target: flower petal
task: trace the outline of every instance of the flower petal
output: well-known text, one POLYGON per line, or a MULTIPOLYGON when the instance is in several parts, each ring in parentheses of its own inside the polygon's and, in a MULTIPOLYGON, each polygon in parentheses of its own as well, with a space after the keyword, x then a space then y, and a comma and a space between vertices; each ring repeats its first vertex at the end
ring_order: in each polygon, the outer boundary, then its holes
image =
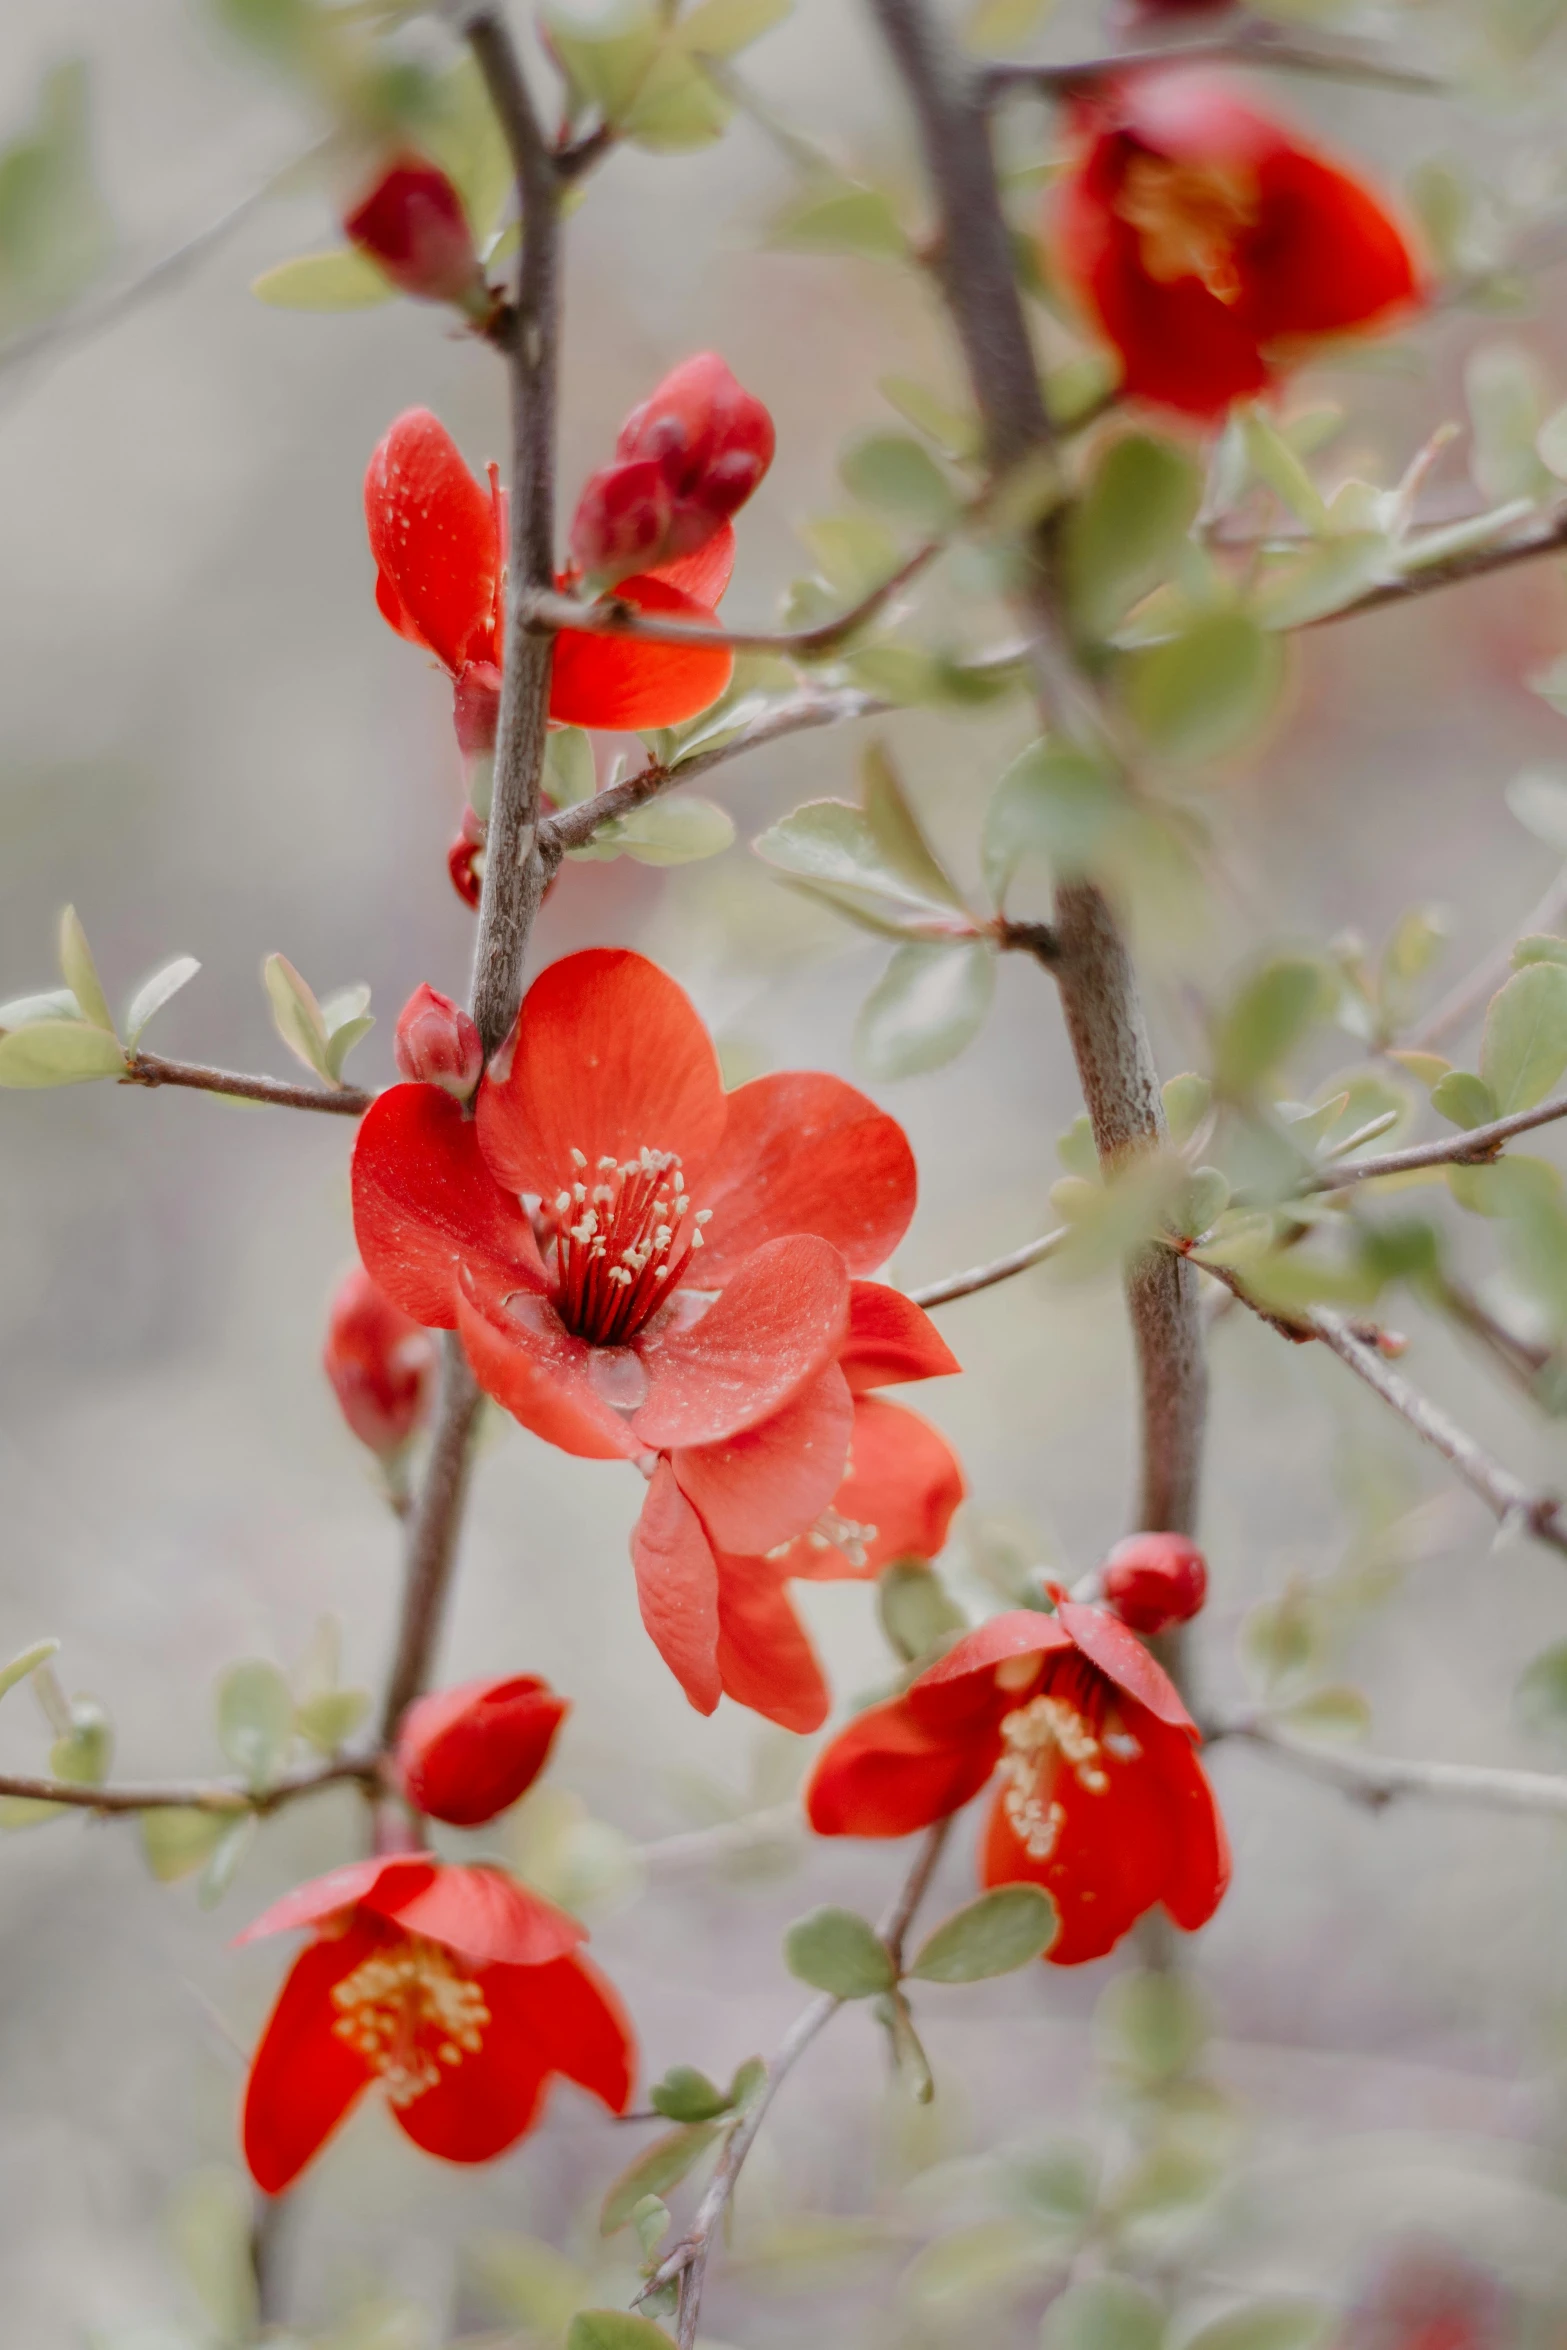
POLYGON ((1161 1781, 1169 1825, 1170 1861, 1163 1894, 1163 1904, 1174 1922, 1185 1931, 1196 1931, 1213 1916, 1231 1880, 1231 1853, 1224 1822, 1209 1782, 1193 1746, 1186 1740, 1173 1738, 1161 1781))
POLYGON ((454 1825, 478 1826, 514 1804, 540 1773, 570 1704, 535 1675, 473 1681, 427 1695, 407 1709, 398 1730, 396 1760, 400 1790, 415 1809, 454 1825))
POLYGON ((1045 1957, 1055 1965, 1076 1965, 1105 1955, 1160 1898, 1166 1857, 1162 1843, 1163 1811, 1152 1774, 1140 1763, 1112 1766, 1103 1792, 1090 1789, 1069 1769, 1059 1768, 1042 1784, 1041 1797, 1054 1814, 1055 1841, 1047 1857, 1031 1853, 1018 1835, 1000 1798, 993 1806, 981 1848, 980 1875, 985 1887, 1027 1881, 1044 1887, 1055 1900, 1061 1927, 1045 1957))
POLYGON ((572 1154, 580 1151, 591 1171, 605 1155, 623 1163, 645 1147, 679 1156, 688 1186, 707 1164, 724 1131, 727 1109, 717 1058, 707 1031, 683 990, 647 958, 619 949, 593 949, 569 955, 540 973, 525 997, 499 1082, 493 1071, 480 1090, 476 1124, 483 1152, 497 1179, 516 1191, 551 1199, 581 1172, 572 1154))
POLYGON ((413 409, 397 418, 372 456, 365 480, 365 510, 371 550, 404 616, 401 631, 425 645, 454 675, 470 657, 494 657, 493 647, 476 653, 476 641, 489 636, 500 562, 492 498, 469 471, 446 428, 427 410, 413 409))
POLYGON ((999 1722, 974 1734, 962 1727, 949 1736, 920 1719, 905 1696, 861 1713, 835 1738, 817 1762, 806 1791, 806 1807, 811 1826, 818 1834, 897 1838, 928 1825, 969 1801, 987 1781, 999 1758, 999 1722))
MULTIPOLYGON (((1030 1609, 1015 1609, 992 1618, 962 1638, 911 1685, 909 1695, 920 1709, 927 1697, 938 1707, 962 1685, 994 1686, 995 1668, 1022 1657, 1040 1657, 1075 1645, 1059 1618, 1030 1609)), ((1007 1703, 1020 1702, 1014 1694, 1007 1703)))
POLYGON ((1263 215, 1248 306, 1249 318, 1260 338, 1331 334, 1367 325, 1416 298, 1419 288, 1412 254, 1401 230, 1371 191, 1350 175, 1308 153, 1286 149, 1262 172, 1263 215))
POLYGON ((923 1309, 902 1293, 882 1284, 858 1280, 851 1285, 849 1338, 839 1361, 856 1394, 875 1387, 955 1374, 962 1368, 923 1309))
POLYGON ((452 1096, 433 1086, 403 1083, 381 1094, 360 1121, 352 1162, 354 1224, 361 1256, 376 1283, 395 1304, 427 1326, 452 1328, 457 1322, 457 1271, 460 1261, 489 1270, 507 1289, 544 1287, 534 1235, 516 1200, 500 1189, 481 1156, 475 1127, 452 1096))
POLYGON ((1167 1724, 1197 1739, 1198 1731, 1168 1675, 1135 1634, 1102 1608, 1065 1600, 1059 1605, 1056 1619, 1086 1657, 1130 1696, 1167 1724))
POLYGON ((359 1906, 373 1906, 382 1914, 396 1914, 385 1905, 424 1888, 434 1877, 438 1864, 426 1854, 412 1853, 347 1863, 293 1890, 273 1904, 233 1939, 235 1948, 274 1934, 309 1925, 359 1906))
POLYGON ((702 1279, 721 1287, 757 1245, 788 1233, 811 1232, 839 1247, 852 1275, 874 1272, 887 1260, 907 1229, 917 1200, 915 1159, 901 1127, 864 1095, 838 1078, 817 1072, 781 1072, 753 1080, 730 1094, 724 1140, 701 1186, 700 1204, 713 1212, 705 1237, 702 1279))
POLYGON ((696 1710, 707 1715, 715 1710, 722 1689, 716 1655, 719 1635, 718 1571, 710 1541, 697 1513, 680 1490, 668 1462, 659 1461, 631 1540, 640 1611, 646 1630, 696 1710))
POLYGON ((531 1976, 539 2034, 552 2068, 602 2102, 613 2113, 624 2113, 630 2103, 638 2050, 632 2024, 613 1987, 596 1967, 579 1953, 531 1976))
MULTIPOLYGON (((649 642, 564 629, 555 639, 549 710, 553 722, 605 730, 638 732, 682 723, 716 702, 727 690, 733 673, 733 656, 726 648, 649 642)), ((619 582, 614 596, 646 612, 712 627, 720 625, 714 610, 657 576, 642 574, 619 582)))
POLYGON ((674 1472, 683 1492, 698 1510, 715 1545, 741 1555, 760 1555, 799 1533, 828 1508, 841 1482, 853 1427, 853 1402, 840 1370, 831 1363, 823 1373, 767 1420, 716 1445, 678 1449, 673 1456, 674 1472))
POLYGON ((586 1936, 586 1928, 498 1868, 481 1865, 448 1865, 440 1867, 429 1883, 398 1899, 396 1907, 377 1901, 407 1931, 441 1943, 477 1966, 499 1965, 529 1969, 548 1964, 568 1954, 586 1936))
POLYGON ((588 1459, 634 1458, 645 1448, 631 1436, 624 1420, 595 1392, 590 1379, 591 1348, 563 1328, 548 1298, 525 1292, 508 1296, 492 1274, 485 1282, 472 1277, 459 1285, 456 1322, 470 1365, 483 1390, 531 1432, 565 1452, 588 1459))
POLYGON ((363 2056, 334 2032, 332 1989, 378 1948, 382 1937, 375 1926, 360 1923, 340 1937, 313 1941, 295 1960, 257 2045, 247 2082, 241 2133, 246 2163, 258 2187, 267 2195, 283 2194, 343 2119, 373 2077, 363 2056))
POLYGON ((435 2157, 463 2165, 490 2161, 515 2144, 541 2117, 550 2068, 535 2016, 539 1982, 552 1970, 495 1965, 479 1970, 473 1978, 488 2014, 478 2050, 463 2052, 457 2064, 442 2067, 437 2082, 406 2103, 390 2105, 391 2115, 412 2142, 435 2157))
POLYGON ((716 615, 716 608, 730 582, 735 562, 736 546, 733 526, 726 520, 696 550, 658 566, 644 576, 681 592, 716 615))
POLYGON ((829 1710, 829 1690, 811 1643, 791 1604, 783 1571, 766 1559, 718 1556, 720 1634, 717 1653, 724 1694, 791 1732, 805 1736, 820 1727, 829 1710))
POLYGON ((641 1444, 659 1450, 718 1443, 772 1416, 835 1358, 848 1323, 849 1285, 841 1257, 828 1242, 801 1234, 757 1248, 698 1322, 651 1325, 636 1344, 650 1390, 630 1423, 641 1444))
POLYGON ((872 1579, 897 1558, 933 1559, 943 1548, 952 1516, 966 1491, 961 1467, 943 1435, 919 1415, 876 1397, 855 1397, 849 1472, 833 1498, 833 1514, 862 1530, 857 1558, 851 1559, 837 1546, 802 1536, 791 1545, 783 1562, 790 1577, 813 1580, 872 1579))

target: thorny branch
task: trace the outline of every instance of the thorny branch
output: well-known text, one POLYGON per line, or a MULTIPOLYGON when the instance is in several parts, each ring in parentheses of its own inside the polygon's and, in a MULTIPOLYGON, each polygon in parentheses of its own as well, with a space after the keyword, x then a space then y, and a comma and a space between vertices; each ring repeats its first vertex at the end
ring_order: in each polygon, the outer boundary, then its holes
POLYGON ((376 1096, 351 1086, 334 1089, 232 1072, 200 1064, 173 1061, 154 1054, 135 1052, 128 1057, 124 1076, 119 1082, 154 1087, 165 1085, 188 1088, 238 1099, 359 1118, 369 1107, 376 1096))

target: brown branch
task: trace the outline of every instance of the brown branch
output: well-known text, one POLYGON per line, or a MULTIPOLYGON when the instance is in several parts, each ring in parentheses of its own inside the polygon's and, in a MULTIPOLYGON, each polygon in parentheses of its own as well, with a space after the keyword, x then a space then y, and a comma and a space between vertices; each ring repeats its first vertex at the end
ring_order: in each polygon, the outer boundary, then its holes
POLYGON ((154 1087, 166 1085, 189 1088, 228 1097, 358 1118, 364 1114, 376 1097, 370 1092, 348 1087, 334 1089, 233 1072, 198 1064, 173 1061, 154 1054, 135 1052, 128 1057, 122 1083, 154 1087))
POLYGON ((381 1757, 341 1757, 319 1766, 284 1776, 265 1789, 254 1790, 237 1781, 149 1782, 119 1782, 91 1785, 26 1774, 0 1773, 0 1797, 56 1803, 102 1815, 128 1814, 175 1808, 229 1815, 250 1812, 265 1816, 326 1787, 351 1782, 372 1790, 382 1782, 381 1757))
POLYGON ((1491 1357, 1534 1401, 1540 1401, 1539 1376, 1554 1359, 1554 1349, 1528 1341, 1501 1323, 1464 1284, 1444 1273, 1435 1283, 1435 1294, 1443 1310, 1487 1351, 1491 1357))
POLYGON ((1517 538, 1436 561, 1378 585, 1347 604, 1299 624, 1300 629, 1313 629, 1337 624, 1389 606, 1400 605, 1440 589, 1457 585, 1556 553, 1567 552, 1567 507, 1560 507, 1517 538))
POLYGON ((1307 1188, 1313 1192, 1343 1189, 1368 1180, 1444 1166, 1482 1163, 1494 1160, 1508 1140, 1567 1116, 1567 1095, 1553 1097, 1533 1107, 1429 1143, 1321 1169, 1311 1176, 1307 1188))
POLYGON ((1459 1028, 1488 1002, 1492 994, 1504 984, 1511 973, 1514 938, 1552 931, 1567 912, 1567 865, 1563 866, 1546 892, 1520 923, 1514 937, 1503 941, 1448 991, 1417 1025, 1405 1041, 1411 1050, 1429 1050, 1459 1028))
POLYGON ((1376 1809, 1402 1796, 1423 1797, 1499 1810, 1560 1816, 1567 1813, 1567 1776, 1496 1767, 1388 1757, 1295 1740, 1264 1720, 1246 1718, 1214 1725, 1210 1738, 1244 1742, 1376 1809))
POLYGON ((1094 59, 1062 64, 997 63, 984 71, 981 86, 987 102, 1025 93, 1052 100, 1084 94, 1105 81, 1142 68, 1192 63, 1256 66, 1303 75, 1358 82, 1385 89, 1437 97, 1454 95, 1451 85, 1431 75, 1391 65, 1348 48, 1312 47, 1293 41, 1270 21, 1248 22, 1198 38, 1113 52, 1094 59))
POLYGON ((382 1743, 391 1746, 404 1709, 422 1692, 428 1678, 451 1579, 471 1463, 472 1444, 482 1400, 458 1337, 446 1334, 435 1430, 430 1457, 408 1523, 404 1586, 396 1650, 384 1698, 381 1726, 382 1743))
POLYGON ((1004 1256, 909 1292, 912 1302, 927 1309, 976 1293, 1008 1279, 1053 1255, 1070 1237, 1071 1227, 1060 1227, 1004 1256))

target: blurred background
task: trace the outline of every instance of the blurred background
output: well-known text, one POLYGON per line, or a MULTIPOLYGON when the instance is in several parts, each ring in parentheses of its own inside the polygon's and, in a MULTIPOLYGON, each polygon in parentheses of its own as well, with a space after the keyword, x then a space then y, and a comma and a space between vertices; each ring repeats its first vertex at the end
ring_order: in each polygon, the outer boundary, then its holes
MULTIPOLYGON (((1132 1959, 928 1994, 919 2009, 939 2096, 912 2107, 867 2016, 846 2015, 792 2081, 751 2163, 705 2317, 710 2339, 755 2345, 1022 2338, 1082 2248, 1070 2225, 1085 2144, 1123 2160, 1150 2088, 1171 2083, 1209 2168, 1129 2218, 1128 2257, 1192 2325, 1240 2297, 1305 2296, 1356 2342, 1552 2341, 1567 2331, 1567 1978, 1561 1829, 1410 1801, 1376 1814, 1234 1742, 1211 1757, 1237 1854, 1234 1890, 1191 1958, 1214 2033, 1204 2053, 1151 2054, 1097 2002, 1132 1959)), ((377 617, 359 496, 366 457, 398 410, 433 406, 476 466, 507 444, 501 367, 413 303, 330 317, 264 308, 247 290, 257 271, 334 237, 326 194, 307 181, 265 203, 111 323, 0 355, 0 994, 51 986, 57 908, 79 908, 113 999, 174 952, 203 966, 150 1039, 162 1052, 284 1072, 258 969, 282 950, 319 990, 364 980, 381 1018, 353 1070, 385 1083, 396 1010, 419 980, 462 994, 474 928, 442 870, 463 799, 444 682, 377 617)), ((324 1613, 342 1617, 346 1677, 377 1682, 397 1601, 398 1534, 318 1370, 324 1300, 350 1253, 346 1123, 104 1086, 0 1097, 0 1650, 58 1635, 61 1679, 109 1707, 125 1774, 217 1772, 211 1684, 236 1657, 298 1663, 324 1613)), ((591 1898, 595 1952, 637 2016, 648 2080, 679 2060, 718 2076, 774 2044, 802 1999, 778 1955, 785 1923, 819 1900, 880 1908, 904 1864, 898 1848, 806 1847, 782 1819, 807 1749, 729 1705, 700 1721, 641 1634, 626 1555, 635 1482, 551 1451, 496 1417, 481 1465, 441 1672, 538 1671, 574 1699, 547 1802, 479 1840, 591 1898), (667 1840, 756 1809, 774 1814, 741 1857, 667 1840)), ((0 1849, 0 2223, 7 2333, 28 2350, 167 2350, 216 2338, 169 2243, 192 2174, 232 2165, 243 2059, 276 1987, 280 1951, 227 1944, 270 1897, 355 1850, 361 1823, 347 1793, 268 1824, 214 1908, 151 1877, 130 1822, 19 1827, 0 1849)), ((1209 796, 1223 875, 1144 938, 1160 1067, 1201 1062, 1205 1006, 1262 938, 1382 937, 1411 905, 1450 909, 1439 987, 1518 925, 1558 862, 1504 807, 1510 777, 1567 760, 1565 724, 1526 682, 1567 647, 1560 577, 1541 565, 1297 643, 1287 717, 1209 796)), ((1550 1766, 1513 1706, 1520 1672, 1567 1629, 1561 1560, 1494 1531, 1336 1365, 1235 1314, 1217 1327, 1205 1536, 1214 1594, 1194 1644, 1203 1700, 1223 1709, 1253 1694, 1236 1646, 1247 1611, 1296 1584, 1314 1626, 1304 1677, 1364 1689, 1379 1751, 1550 1766)), ((765 625, 802 562, 795 524, 840 502, 835 454, 893 371, 956 385, 937 321, 914 279, 860 260, 757 251, 793 182, 777 142, 746 120, 693 156, 616 155, 570 223, 562 498, 606 455, 620 417, 679 356, 716 346, 777 417, 779 461, 743 519, 731 618, 765 625)), ((634 2256, 597 2240, 597 2198, 645 2138, 561 2086, 545 2131, 480 2173, 426 2162, 369 2101, 294 2198, 280 2247, 291 2321, 325 2341, 411 2350, 464 2333, 547 2341, 579 2299, 624 2300, 634 2256)), ((853 1020, 886 949, 783 890, 744 844, 801 798, 853 792, 862 729, 805 736, 714 777, 740 845, 691 868, 568 865, 538 927, 536 959, 611 940, 658 955, 691 990, 737 1074, 800 1063, 850 1073, 853 1020)), ((320 135, 306 107, 192 0, 13 0, 0 14, 0 137, 25 129, 50 69, 85 59, 92 168, 112 228, 111 287, 218 219, 320 135)), ((1020 1563, 1083 1573, 1123 1531, 1135 1451, 1125 1330, 1114 1285, 1064 1286, 1044 1269, 945 1311, 964 1376, 917 1399, 960 1446, 972 1492, 946 1564, 976 1609, 1020 1563)), ((894 1277, 925 1281, 1043 1232, 1078 1091, 1046 976, 1012 957, 983 1037, 952 1066, 878 1091, 916 1144, 922 1204, 894 1277)), ((1441 312, 1387 360, 1310 380, 1352 407, 1343 468, 1390 479, 1461 400, 1465 353, 1505 333, 1567 389, 1560 277, 1543 271, 1516 319, 1441 312)), ((918 206, 904 120, 858 8, 804 0, 746 65, 769 108, 918 206)), ((1440 155, 1498 184, 1549 143, 1550 97, 1463 107, 1297 83, 1284 99, 1391 180, 1440 155)), ((976 717, 917 710, 883 729, 934 832, 971 876, 980 799, 1030 729, 1010 700, 976 717)), ((1404 1308, 1414 1373, 1526 1477, 1567 1476, 1561 1424, 1495 1384, 1458 1341, 1404 1308)), ((800 1602, 845 1699, 887 1675, 869 1591, 806 1586, 800 1602)), ((4 1766, 41 1769, 49 1735, 23 1690, 0 1713, 4 1766)), ((1065 5, 1042 35, 1051 54, 1093 53, 1105 27, 1065 5)), ((972 1887, 969 1822, 938 1880, 949 1907, 972 1887)), ((1465 504, 1461 452, 1431 494, 1465 504)))

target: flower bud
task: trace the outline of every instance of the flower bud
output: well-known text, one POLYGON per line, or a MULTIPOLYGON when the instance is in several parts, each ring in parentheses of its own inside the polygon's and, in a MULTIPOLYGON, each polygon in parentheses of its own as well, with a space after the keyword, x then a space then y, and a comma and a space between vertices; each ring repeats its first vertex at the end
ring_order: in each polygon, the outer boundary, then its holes
POLYGON ((616 443, 617 460, 650 459, 658 463, 677 502, 694 501, 707 509, 716 521, 728 518, 751 495, 771 464, 775 445, 774 427, 766 406, 744 390, 720 357, 702 352, 676 367, 625 421, 616 443))
POLYGON ((465 809, 461 830, 448 847, 447 856, 448 872, 455 890, 464 903, 472 909, 478 909, 482 893, 482 863, 487 835, 485 824, 470 805, 465 809))
POLYGON ((653 460, 639 459, 601 469, 585 485, 571 526, 570 543, 575 560, 587 574, 608 581, 631 576, 664 561, 674 551, 668 544, 674 512, 674 498, 661 467, 653 460))
POLYGON ((393 1058, 402 1077, 437 1086, 463 1102, 471 1096, 483 1073, 484 1059, 480 1035, 471 1017, 452 1000, 423 983, 405 1003, 397 1023, 393 1058))
POLYGON ((1151 1636, 1193 1617, 1205 1602, 1208 1575, 1203 1555, 1187 1537, 1171 1533, 1141 1533, 1123 1540, 1110 1554, 1102 1571, 1103 1597, 1131 1630, 1151 1636))
POLYGON ((432 163, 412 154, 395 158, 381 173, 370 193, 345 217, 344 229, 352 243, 370 257, 401 292, 416 298, 474 308, 485 296, 483 275, 461 199, 448 177, 432 163))
POLYGON ((557 1731, 570 1706, 543 1681, 528 1675, 476 1681, 419 1699, 405 1714, 396 1744, 395 1769, 403 1797, 419 1812, 458 1826, 476 1826, 491 1819, 517 1801, 542 1770, 557 1731))
POLYGON ((355 1265, 339 1284, 330 1304, 323 1366, 351 1432, 382 1460, 395 1455, 413 1434, 428 1412, 433 1393, 437 1354, 436 1337, 387 1300, 362 1265, 355 1265))

